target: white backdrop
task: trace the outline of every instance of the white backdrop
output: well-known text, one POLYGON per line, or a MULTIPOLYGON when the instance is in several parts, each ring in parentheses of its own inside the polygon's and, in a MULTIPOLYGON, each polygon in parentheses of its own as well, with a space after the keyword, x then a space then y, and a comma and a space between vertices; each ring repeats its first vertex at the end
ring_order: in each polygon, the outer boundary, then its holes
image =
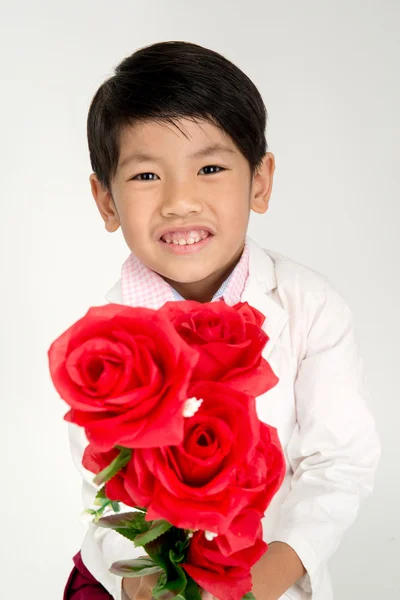
POLYGON ((178 39, 200 43, 221 52, 243 69, 259 87, 269 112, 268 143, 278 163, 271 207, 266 216, 252 219, 250 234, 265 247, 279 251, 325 274, 344 296, 354 312, 372 398, 371 403, 385 448, 374 494, 364 505, 359 518, 331 562, 337 600, 372 600, 399 597, 398 563, 400 551, 398 424, 399 420, 398 345, 399 268, 400 134, 400 4, 399 0, 220 1, 128 1, 2 2, 0 18, 1 234, 1 438, 2 449, 1 535, 1 598, 51 600, 59 598, 82 539, 80 481, 70 458, 64 414, 67 408, 52 390, 47 367, 47 350, 52 340, 92 305, 104 303, 104 294, 119 276, 120 265, 127 253, 121 234, 107 235, 90 193, 88 179, 90 172, 85 130, 88 105, 98 86, 122 58, 144 45, 158 41, 178 39))

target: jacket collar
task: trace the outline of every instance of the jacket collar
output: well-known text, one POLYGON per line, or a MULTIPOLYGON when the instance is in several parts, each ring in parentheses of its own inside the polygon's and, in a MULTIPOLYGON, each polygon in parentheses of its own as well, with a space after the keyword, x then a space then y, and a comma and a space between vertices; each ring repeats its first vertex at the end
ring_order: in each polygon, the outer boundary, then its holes
POLYGON ((248 236, 247 237, 247 242, 249 249, 249 278, 253 280, 260 288, 266 292, 268 292, 276 288, 277 282, 276 284, 275 267, 274 262, 267 252, 260 247, 257 243, 248 236))
POLYGON ((249 249, 250 253, 249 258, 249 276, 242 297, 242 301, 246 301, 252 306, 258 310, 266 317, 263 327, 269 338, 268 342, 263 353, 265 359, 270 354, 284 327, 288 320, 288 314, 284 308, 275 299, 278 294, 271 294, 277 287, 275 264, 271 256, 254 241, 248 238, 249 249))
MULTIPOLYGON (((252 306, 260 311, 266 318, 263 328, 269 337, 269 341, 264 352, 264 356, 269 355, 288 319, 288 314, 284 309, 276 300, 272 298, 271 292, 277 287, 277 283, 274 262, 270 255, 264 250, 251 238, 247 237, 247 241, 249 249, 249 274, 242 297, 242 301, 246 301, 252 306)), ((113 303, 122 303, 121 283, 119 279, 115 284, 106 294, 106 300, 113 303)))

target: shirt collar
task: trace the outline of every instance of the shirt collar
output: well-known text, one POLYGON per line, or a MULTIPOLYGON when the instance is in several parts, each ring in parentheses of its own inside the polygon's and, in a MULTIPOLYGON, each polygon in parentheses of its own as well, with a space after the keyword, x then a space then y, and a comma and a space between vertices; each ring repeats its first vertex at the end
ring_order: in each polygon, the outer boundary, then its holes
MULTIPOLYGON (((132 252, 122 266, 121 275, 122 304, 133 306, 144 306, 150 308, 157 309, 169 301, 184 300, 182 296, 166 282, 161 276, 144 265, 132 252)), ((233 271, 220 287, 211 301, 223 300, 230 306, 240 301, 249 273, 249 250, 247 239, 240 259, 233 271)))

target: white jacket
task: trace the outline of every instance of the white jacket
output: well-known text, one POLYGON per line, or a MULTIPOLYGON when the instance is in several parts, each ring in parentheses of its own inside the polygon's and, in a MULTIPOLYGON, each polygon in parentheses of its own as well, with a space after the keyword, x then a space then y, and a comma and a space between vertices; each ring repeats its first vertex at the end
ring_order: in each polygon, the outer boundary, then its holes
MULTIPOLYGON (((350 310, 342 298, 321 275, 283 256, 269 250, 263 250, 252 240, 248 239, 250 253, 249 276, 242 298, 266 316, 264 328, 270 338, 263 353, 279 379, 278 386, 256 399, 259 419, 276 427, 285 453, 287 468, 284 483, 267 510, 263 523, 264 537, 266 542, 279 541, 286 542, 295 550, 308 573, 281 598, 288 600, 331 600, 333 596, 326 563, 337 548, 344 534, 357 516, 361 499, 372 492, 376 467, 380 456, 380 446, 374 422, 367 406, 368 397, 350 310)), ((83 561, 92 574, 99 580, 116 600, 121 599, 121 578, 110 574, 108 570, 114 561, 143 555, 143 550, 133 548, 133 543, 113 531, 90 524, 81 549, 83 561)), ((73 460, 83 477, 83 500, 85 508, 91 507, 97 489, 92 483, 93 474, 82 468, 81 459, 87 442, 83 429, 71 424, 69 428, 73 460)), ((122 303, 120 281, 105 296, 109 302, 122 303)))

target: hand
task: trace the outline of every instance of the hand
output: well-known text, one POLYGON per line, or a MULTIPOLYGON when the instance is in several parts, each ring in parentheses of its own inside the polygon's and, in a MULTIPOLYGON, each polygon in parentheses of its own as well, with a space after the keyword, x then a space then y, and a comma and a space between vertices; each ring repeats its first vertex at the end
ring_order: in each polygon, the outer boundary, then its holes
POLYGON ((152 600, 152 590, 157 583, 160 574, 154 574, 138 578, 123 578, 122 583, 122 588, 130 600, 152 600))
MULTIPOLYGON (((159 576, 158 574, 141 577, 143 578, 123 578, 122 588, 130 600, 152 600, 152 590, 155 586, 159 576)), ((202 590, 202 600, 217 600, 209 592, 202 590)))
POLYGON ((301 577, 306 573, 305 569, 300 559, 294 550, 288 544, 281 542, 270 542, 268 550, 252 568, 252 573, 253 585, 252 592, 256 598, 263 598, 263 600, 277 600, 301 577))

